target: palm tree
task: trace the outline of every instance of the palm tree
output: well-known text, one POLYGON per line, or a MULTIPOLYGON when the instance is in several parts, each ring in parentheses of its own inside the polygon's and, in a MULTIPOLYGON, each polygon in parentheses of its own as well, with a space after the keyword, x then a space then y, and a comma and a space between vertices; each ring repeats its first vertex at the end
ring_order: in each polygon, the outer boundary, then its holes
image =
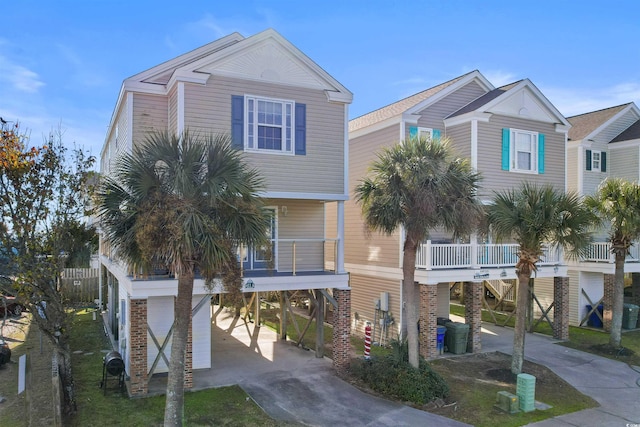
POLYGON ((517 374, 521 373, 524 356, 526 312, 531 302, 529 296, 529 284, 532 273, 536 270, 536 265, 543 253, 543 244, 562 247, 569 257, 576 257, 584 253, 590 240, 589 230, 593 223, 593 216, 576 194, 560 192, 548 185, 539 187, 534 184, 524 182, 519 188, 496 193, 492 204, 487 207, 488 223, 498 239, 512 239, 519 244, 518 261, 516 265, 518 280, 514 341, 511 368, 512 373, 517 374))
POLYGON ((229 135, 214 135, 200 136, 185 132, 179 136, 166 133, 152 133, 130 153, 117 158, 112 175, 105 177, 97 193, 97 210, 105 237, 117 251, 117 255, 136 267, 147 269, 156 261, 169 266, 178 278, 174 315, 175 326, 173 334, 166 395, 165 426, 182 426, 183 415, 185 356, 192 308, 191 303, 196 268, 209 284, 219 273, 234 280, 228 286, 241 286, 235 249, 241 244, 252 245, 264 244, 269 218, 257 193, 262 187, 262 181, 255 170, 248 168, 237 151, 233 149, 229 135))
POLYGON ((356 201, 361 204, 364 219, 369 228, 390 235, 400 226, 404 226, 405 236, 403 251, 403 297, 406 304, 406 328, 409 347, 409 363, 418 368, 419 360, 417 323, 419 319, 419 286, 414 282, 416 253, 419 245, 428 237, 430 230, 441 227, 457 236, 469 233, 480 216, 481 210, 476 198, 479 176, 472 169, 468 161, 458 158, 454 158, 447 139, 413 138, 383 150, 371 166, 370 171, 371 176, 364 179, 355 189, 356 201))
POLYGON ((614 255, 615 261, 614 288, 612 306, 612 319, 609 343, 613 348, 621 348, 621 335, 624 294, 624 268, 626 257, 633 242, 640 237, 640 185, 634 183, 617 178, 618 179, 607 179, 602 182, 595 194, 586 198, 585 202, 595 213, 601 222, 609 225, 609 241, 611 245, 611 251, 614 255))

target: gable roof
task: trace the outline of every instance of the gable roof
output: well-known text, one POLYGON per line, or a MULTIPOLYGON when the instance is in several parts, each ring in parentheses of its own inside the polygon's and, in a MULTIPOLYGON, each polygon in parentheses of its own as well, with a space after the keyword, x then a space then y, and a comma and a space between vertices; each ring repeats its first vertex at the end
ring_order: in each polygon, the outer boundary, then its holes
POLYGON ((572 127, 569 131, 568 136, 570 140, 579 140, 583 139, 608 121, 623 110, 633 104, 631 103, 627 103, 621 105, 578 115, 566 118, 571 123, 572 127))
POLYGON ((491 113, 512 115, 514 114, 521 115, 537 120, 548 121, 565 126, 570 127, 569 122, 529 79, 522 79, 492 90, 451 114, 446 119, 462 116, 469 113, 491 113), (514 95, 521 91, 523 94, 520 100, 514 101, 514 95))
POLYGON ((640 139, 640 120, 638 120, 630 126, 611 141, 612 143, 633 140, 640 139))
POLYGON ((383 121, 399 115, 416 106, 453 85, 464 80, 470 80, 473 78, 482 78, 484 83, 491 89, 490 84, 479 72, 478 69, 470 72, 440 84, 400 100, 381 108, 360 116, 349 121, 349 132, 357 130, 383 121))

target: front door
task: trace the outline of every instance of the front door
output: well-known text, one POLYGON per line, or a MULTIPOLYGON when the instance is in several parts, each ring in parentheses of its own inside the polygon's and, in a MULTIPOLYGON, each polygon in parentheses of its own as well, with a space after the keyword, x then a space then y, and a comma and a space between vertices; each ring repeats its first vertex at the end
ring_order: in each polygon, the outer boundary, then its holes
MULTIPOLYGON (((275 208, 269 208, 270 216, 270 224, 267 233, 270 243, 270 247, 265 246, 256 248, 241 248, 240 251, 239 257, 242 257, 243 270, 254 270, 267 269, 276 252, 276 234, 277 230, 276 223, 276 212, 275 208)), ((273 266, 275 269, 275 262, 273 266)))

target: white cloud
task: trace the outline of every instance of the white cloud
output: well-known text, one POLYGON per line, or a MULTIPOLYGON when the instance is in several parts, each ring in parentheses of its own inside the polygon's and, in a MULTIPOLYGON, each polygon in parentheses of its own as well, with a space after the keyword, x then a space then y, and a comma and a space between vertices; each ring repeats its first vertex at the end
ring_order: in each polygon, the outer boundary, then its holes
POLYGON ((496 88, 515 82, 516 78, 514 74, 510 72, 502 70, 490 70, 486 71, 480 70, 480 71, 496 88))
POLYGON ((598 110, 632 102, 636 102, 637 105, 640 100, 640 82, 624 82, 605 87, 575 88, 543 87, 540 88, 547 98, 566 116, 570 116, 598 110))
POLYGON ((40 88, 45 85, 38 74, 21 65, 12 62, 4 56, 0 56, 0 82, 8 83, 12 88, 21 92, 32 93, 37 93, 40 88))

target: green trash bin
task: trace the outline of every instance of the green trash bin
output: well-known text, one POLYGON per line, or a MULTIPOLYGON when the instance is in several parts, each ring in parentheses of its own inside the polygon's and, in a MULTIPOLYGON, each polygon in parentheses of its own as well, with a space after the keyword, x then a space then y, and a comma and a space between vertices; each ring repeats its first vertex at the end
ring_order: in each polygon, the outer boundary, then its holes
POLYGON ((460 354, 466 353, 467 347, 467 342, 469 329, 469 325, 458 322, 448 322, 446 325, 445 344, 449 353, 460 354))
POLYGON ((627 329, 635 329, 638 321, 638 313, 640 308, 638 305, 630 304, 623 304, 622 328, 627 329))

